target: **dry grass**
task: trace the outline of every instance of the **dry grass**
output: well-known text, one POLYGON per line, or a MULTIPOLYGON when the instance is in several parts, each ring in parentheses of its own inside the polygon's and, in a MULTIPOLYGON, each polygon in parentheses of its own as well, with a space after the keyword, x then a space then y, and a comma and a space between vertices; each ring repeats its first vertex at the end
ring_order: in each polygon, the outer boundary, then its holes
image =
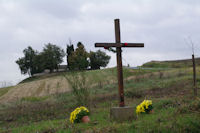
POLYGON ((8 92, 6 93, 1 97, 0 98, 0 103, 2 103, 14 101, 20 99, 24 97, 30 97, 35 96, 33 97, 41 96, 45 96, 57 93, 61 93, 70 91, 71 89, 71 88, 68 82, 65 78, 61 76, 56 76, 58 77, 48 78, 31 82, 25 83, 20 84, 10 88, 8 92), (58 86, 59 83, 59 88, 58 86))

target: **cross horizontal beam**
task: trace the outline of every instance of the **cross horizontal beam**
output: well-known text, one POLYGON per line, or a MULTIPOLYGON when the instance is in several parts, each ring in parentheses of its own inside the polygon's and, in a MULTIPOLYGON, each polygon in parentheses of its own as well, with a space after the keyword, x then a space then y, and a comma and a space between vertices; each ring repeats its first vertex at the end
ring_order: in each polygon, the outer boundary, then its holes
POLYGON ((95 43, 95 47, 144 47, 144 43, 95 43))

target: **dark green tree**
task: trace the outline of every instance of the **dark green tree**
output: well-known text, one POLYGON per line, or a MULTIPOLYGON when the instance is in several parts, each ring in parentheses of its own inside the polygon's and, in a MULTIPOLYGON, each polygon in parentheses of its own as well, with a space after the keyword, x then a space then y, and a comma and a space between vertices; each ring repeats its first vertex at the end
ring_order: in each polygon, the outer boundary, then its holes
POLYGON ((88 68, 89 64, 88 58, 88 54, 84 47, 84 45, 80 42, 77 43, 77 47, 76 50, 71 54, 73 55, 69 56, 69 62, 71 65, 70 64, 71 69, 76 70, 84 70, 88 68))
POLYGON ((90 51, 89 57, 90 61, 90 65, 91 69, 100 69, 100 67, 106 67, 109 62, 110 58, 110 56, 106 55, 106 53, 99 50, 96 52, 90 51))
POLYGON ((27 74, 28 73, 28 69, 25 64, 25 57, 21 57, 23 58, 19 58, 16 62, 18 64, 21 71, 21 74, 27 74))
POLYGON ((28 72, 29 76, 32 76, 35 72, 36 74, 36 68, 34 66, 34 59, 36 55, 36 51, 31 48, 33 47, 29 46, 27 46, 29 47, 23 50, 24 56, 24 57, 18 59, 16 62, 18 64, 22 74, 27 74, 28 72))
POLYGON ((50 43, 48 43, 43 49, 42 56, 44 64, 44 68, 47 69, 49 69, 51 73, 54 69, 58 69, 58 65, 63 62, 63 58, 65 55, 64 50, 57 46, 50 43))
POLYGON ((42 53, 38 53, 37 51, 37 54, 34 59, 34 63, 33 63, 36 73, 40 73, 44 71, 45 69, 44 65, 45 61, 45 58, 44 58, 42 53))
POLYGON ((69 60, 70 55, 71 56, 74 51, 74 47, 73 44, 70 43, 70 45, 67 45, 66 54, 67 52, 67 61, 68 69, 72 70, 71 69, 73 68, 71 62, 69 60))

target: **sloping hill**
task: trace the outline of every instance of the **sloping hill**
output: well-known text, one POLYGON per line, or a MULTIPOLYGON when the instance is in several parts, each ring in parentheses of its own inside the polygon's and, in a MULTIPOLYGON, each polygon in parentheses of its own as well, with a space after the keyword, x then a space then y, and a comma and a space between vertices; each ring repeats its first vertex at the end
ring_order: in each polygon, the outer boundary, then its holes
POLYGON ((43 79, 35 81, 24 83, 19 84, 15 86, 9 88, 9 90, 5 94, 0 97, 0 102, 8 102, 13 101, 19 99, 23 97, 28 97, 32 96, 33 97, 44 96, 57 93, 61 93, 65 92, 70 91, 70 86, 66 79, 64 77, 58 76, 56 77, 43 79))
MULTIPOLYGON (((192 60, 190 59, 185 59, 183 60, 179 60, 163 61, 151 61, 146 63, 141 66, 143 67, 158 68, 181 68, 188 67, 192 67, 192 60)), ((200 58, 196 58, 195 61, 196 61, 196 65, 200 65, 200 58)))
MULTIPOLYGON (((63 73, 57 73, 40 76, 36 77, 28 78, 24 80, 17 85, 12 87, 6 88, 1 88, 0 99, 0 103, 4 103, 8 102, 15 101, 24 97, 36 97, 49 96, 47 95, 62 93, 71 91, 71 87, 69 83, 65 77, 70 75, 73 73, 67 72, 63 73)), ((94 70, 83 72, 80 73, 84 73, 86 78, 87 78, 87 83, 90 87, 94 86, 98 84, 107 84, 111 83, 116 82, 116 68, 108 68, 110 69, 98 70, 94 70)), ((124 76, 125 78, 130 76, 132 71, 134 70, 128 69, 124 69, 124 76)))

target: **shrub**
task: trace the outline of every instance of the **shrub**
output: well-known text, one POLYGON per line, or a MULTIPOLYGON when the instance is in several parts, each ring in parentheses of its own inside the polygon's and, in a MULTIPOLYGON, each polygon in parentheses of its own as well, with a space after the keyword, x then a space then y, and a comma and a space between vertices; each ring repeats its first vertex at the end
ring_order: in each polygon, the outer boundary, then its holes
POLYGON ((144 100, 141 104, 136 107, 136 112, 137 114, 144 113, 151 113, 149 112, 153 109, 152 102, 151 100, 144 100))
POLYGON ((75 123, 80 123, 82 118, 83 117, 89 115, 89 110, 85 107, 82 106, 77 108, 72 112, 71 111, 70 117, 70 121, 72 124, 75 123))
POLYGON ((65 77, 69 82, 72 88, 72 94, 74 95, 74 99, 76 100, 78 106, 85 105, 85 106, 89 106, 90 100, 90 90, 86 82, 86 79, 85 72, 73 72, 68 75, 69 76, 64 75, 65 77))

